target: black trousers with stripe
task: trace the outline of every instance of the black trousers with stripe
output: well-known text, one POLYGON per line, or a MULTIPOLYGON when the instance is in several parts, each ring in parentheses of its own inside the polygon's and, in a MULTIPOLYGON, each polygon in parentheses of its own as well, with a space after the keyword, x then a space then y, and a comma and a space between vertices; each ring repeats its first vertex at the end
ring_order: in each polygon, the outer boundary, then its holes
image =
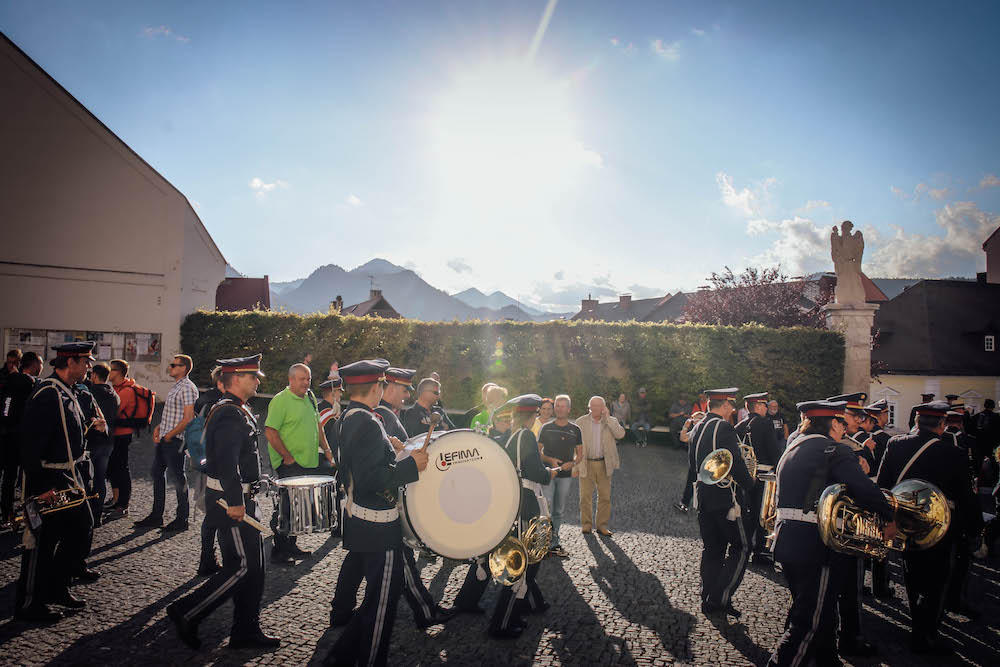
MULTIPOLYGON (((433 620, 437 606, 423 582, 416 564, 413 550, 404 545, 401 549, 403 561, 403 588, 402 593, 413 613, 415 622, 429 624, 433 620)), ((364 576, 364 566, 361 552, 348 552, 340 570, 332 603, 332 617, 346 618, 353 612, 357 599, 357 594, 364 576)))
POLYGON ((336 665, 364 665, 383 666, 387 664, 388 651, 399 598, 402 593, 404 556, 401 548, 378 552, 355 552, 360 561, 366 583, 365 597, 359 610, 337 640, 325 662, 336 665))
POLYGON ((836 629, 837 598, 844 569, 835 567, 828 563, 782 563, 782 570, 788 583, 792 599, 785 626, 785 631, 767 665, 777 667, 796 667, 810 664, 811 658, 836 660, 835 637, 836 629))
POLYGON ((491 577, 486 562, 486 557, 482 556, 475 559, 471 562, 462 586, 455 600, 455 608, 467 610, 477 610, 479 603, 489 584, 491 577), (486 572, 485 578, 481 580, 477 577, 477 572, 480 567, 486 572))
POLYGON ((729 604, 733 595, 739 586, 744 576, 749 552, 749 546, 745 531, 745 518, 741 516, 732 521, 727 519, 727 510, 698 510, 698 520, 700 532, 703 542, 703 551, 700 568, 701 580, 701 594, 703 603, 725 607, 729 604))
POLYGON ((93 522, 89 503, 85 502, 77 506, 42 515, 42 523, 35 533, 35 546, 31 549, 25 549, 22 555, 21 570, 16 590, 16 609, 33 607, 64 596, 68 592, 71 576, 78 573, 90 550, 93 522))
POLYGON ((937 636, 944 609, 945 597, 950 586, 954 568, 956 548, 955 540, 947 538, 936 546, 925 551, 912 551, 904 552, 904 579, 911 615, 911 630, 913 638, 934 640, 937 636))
POLYGON ((520 614, 539 611, 545 605, 545 600, 541 590, 537 583, 537 575, 542 561, 528 565, 525 572, 525 578, 528 588, 524 599, 519 601, 520 605, 517 610, 520 614))
MULTIPOLYGON (((175 602, 173 606, 190 622, 196 625, 226 601, 232 598, 234 605, 234 616, 231 635, 235 637, 254 635, 260 631, 259 623, 260 607, 263 592, 265 571, 263 541, 261 533, 245 522, 234 522, 216 502, 221 496, 220 492, 208 489, 206 493, 206 522, 210 522, 216 528, 222 559, 221 569, 196 590, 175 602)), ((246 512, 254 516, 258 515, 256 503, 250 499, 246 499, 246 512)))
POLYGON ((858 557, 839 557, 835 566, 843 572, 838 578, 840 582, 840 588, 838 592, 838 608, 840 619, 840 626, 839 639, 841 644, 854 642, 863 640, 861 613, 861 594, 864 572, 863 559, 858 557))

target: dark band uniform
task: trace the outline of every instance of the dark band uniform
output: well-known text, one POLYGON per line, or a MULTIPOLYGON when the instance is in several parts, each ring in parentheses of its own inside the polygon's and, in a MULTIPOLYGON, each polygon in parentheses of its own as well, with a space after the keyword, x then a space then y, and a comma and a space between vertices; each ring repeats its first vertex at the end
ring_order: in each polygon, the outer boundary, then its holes
MULTIPOLYGON (((276 645, 277 641, 264 635, 259 626, 260 606, 263 591, 265 571, 262 534, 246 521, 235 521, 218 502, 221 498, 229 507, 244 507, 246 516, 261 520, 261 512, 254 498, 255 487, 261 477, 258 444, 259 430, 256 417, 239 397, 227 390, 209 412, 204 430, 206 459, 205 522, 216 530, 222 558, 222 567, 198 589, 170 605, 166 611, 175 623, 182 640, 197 649, 197 625, 228 599, 232 598, 234 615, 230 645, 276 645)), ((252 373, 262 377, 259 354, 249 357, 217 360, 223 374, 252 373)))
MULTIPOLYGON (((438 606, 423 583, 415 561, 414 550, 405 544, 400 548, 404 560, 403 569, 403 594, 411 608, 417 626, 423 628, 446 621, 453 616, 452 612, 438 606)), ((344 562, 339 573, 331 609, 331 626, 346 625, 350 620, 357 598, 357 593, 364 575, 362 558, 354 556, 344 562)), ((404 442, 409 439, 390 403, 382 400, 375 410, 375 415, 381 419, 387 434, 404 442)), ((385 372, 386 382, 403 385, 412 391, 412 379, 417 374, 415 370, 390 367, 385 372)))
POLYGON ((744 516, 745 530, 752 552, 756 553, 762 551, 765 536, 759 520, 760 510, 763 498, 764 482, 759 478, 759 474, 772 472, 780 457, 781 453, 772 421, 766 417, 761 416, 753 411, 757 403, 768 404, 768 392, 747 395, 742 398, 750 412, 749 416, 737 424, 735 428, 739 440, 753 449, 758 463, 758 477, 754 484, 744 516))
MULTIPOLYGON (((874 456, 876 464, 876 471, 883 458, 887 444, 891 436, 882 429, 881 426, 876 425, 869 435, 875 443, 874 456)), ((888 403, 884 398, 865 407, 865 411, 875 419, 877 424, 880 415, 888 411, 888 403)))
MULTIPOLYGON (((845 484, 849 495, 864 509, 876 512, 887 521, 893 519, 893 510, 878 487, 864 474, 852 449, 848 445, 836 442, 826 435, 806 433, 789 444, 777 467, 777 517, 774 557, 782 566, 792 597, 785 632, 770 660, 769 665, 807 665, 812 658, 821 664, 840 664, 835 644, 836 608, 839 586, 853 559, 834 552, 823 544, 817 526, 816 504, 822 491, 830 484, 845 484)), ((798 409, 809 419, 824 417, 843 418, 845 402, 816 401, 797 404, 798 409)))
MULTIPOLYGON (((914 405, 911 409, 908 421, 908 426, 911 430, 915 427, 918 405, 914 405)), ((925 404, 933 401, 936 395, 932 393, 927 393, 925 394, 921 394, 922 404, 925 404)))
MULTIPOLYGON (((689 468, 687 484, 695 484, 695 505, 698 511, 698 522, 703 544, 703 551, 700 568, 702 609, 705 613, 732 612, 731 599, 744 576, 749 550, 741 508, 747 507, 749 494, 753 487, 753 482, 739 449, 737 435, 732 425, 714 412, 710 412, 689 433, 689 468), (704 484, 697 479, 702 463, 714 449, 728 449, 734 458, 730 475, 735 483, 727 488, 704 484)), ((706 390, 709 400, 735 400, 737 388, 706 390)))
MULTIPOLYGON (((978 611, 971 607, 967 599, 967 585, 974 547, 980 536, 963 533, 957 537, 956 544, 955 564, 946 596, 945 608, 973 617, 978 617, 978 611)), ((949 442, 969 457, 970 471, 970 484, 973 494, 978 494, 977 484, 972 465, 972 457, 976 447, 976 438, 963 431, 965 423, 965 411, 955 409, 962 404, 953 404, 946 415, 947 425, 942 438, 945 442, 949 442)))
MULTIPOLYGON (((344 521, 344 547, 349 551, 348 558, 359 560, 367 584, 364 601, 326 658, 328 662, 345 665, 385 665, 399 596, 402 592, 403 576, 402 535, 397 506, 392 496, 400 486, 416 481, 419 476, 415 462, 410 456, 398 462, 381 421, 368 405, 351 399, 347 410, 338 421, 338 437, 342 459, 340 469, 349 492, 344 521)), ((340 369, 341 378, 347 386, 384 381, 388 363, 382 359, 354 362, 340 369)))
MULTIPOLYGON (((77 489, 76 496, 85 495, 82 479, 82 467, 86 465, 84 431, 86 420, 79 402, 77 385, 67 386, 55 372, 50 377, 37 381, 23 413, 20 430, 20 461, 23 473, 23 497, 30 498, 54 490, 77 489)), ((84 560, 89 550, 88 536, 93 526, 90 503, 84 502, 74 507, 37 515, 41 523, 32 528, 30 519, 26 521, 25 544, 16 592, 15 617, 26 620, 53 621, 61 616, 44 605, 51 603, 72 608, 81 608, 86 604, 69 593, 70 577, 84 560)), ((53 346, 58 358, 93 358, 93 342, 84 342, 53 346)), ((32 503, 32 511, 40 511, 45 505, 32 503)))
MULTIPOLYGON (((890 489, 903 479, 920 479, 939 487, 952 505, 952 524, 943 540, 929 550, 904 552, 904 577, 911 613, 912 644, 915 651, 936 652, 941 648, 938 642, 938 629, 942 615, 946 584, 951 574, 958 540, 963 535, 979 535, 982 528, 982 514, 969 483, 967 456, 930 430, 920 429, 915 433, 896 436, 890 439, 878 478, 881 488, 890 489)), ((944 419, 949 406, 944 401, 936 401, 917 406, 918 417, 926 416, 932 419, 944 419)))
MULTIPOLYGON (((875 426, 869 435, 875 444, 873 455, 876 465, 871 476, 877 477, 878 468, 883 460, 887 445, 891 436, 882 429, 878 418, 889 410, 888 403, 884 398, 865 407, 865 411, 875 420, 875 426)), ((891 553, 885 560, 881 561, 874 559, 869 559, 873 582, 872 591, 874 596, 880 598, 892 597, 893 593, 890 581, 890 572, 889 563, 893 556, 891 553)))

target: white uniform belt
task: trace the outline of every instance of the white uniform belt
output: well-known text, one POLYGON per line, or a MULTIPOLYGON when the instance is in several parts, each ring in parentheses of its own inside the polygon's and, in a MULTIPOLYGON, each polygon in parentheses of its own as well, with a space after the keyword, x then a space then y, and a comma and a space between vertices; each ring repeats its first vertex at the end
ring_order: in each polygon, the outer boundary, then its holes
POLYGON ((757 472, 772 472, 774 469, 774 465, 766 464, 761 464, 759 463, 757 467, 757 472))
POLYGON ((352 503, 349 509, 350 516, 365 521, 375 523, 391 523, 399 518, 399 510, 395 507, 385 510, 376 510, 368 508, 352 503))
POLYGON ((817 514, 814 512, 804 512, 803 510, 795 508, 777 508, 777 520, 788 520, 817 524, 817 514))
POLYGON ((79 458, 72 462, 55 462, 41 461, 40 464, 42 468, 47 469, 68 470, 72 470, 76 464, 89 459, 88 452, 85 451, 79 458))
MULTIPOLYGON (((206 477, 206 487, 213 490, 222 492, 224 490, 220 480, 210 477, 206 477)), ((244 495, 249 495, 251 491, 251 485, 247 483, 242 483, 241 485, 242 491, 244 495)))

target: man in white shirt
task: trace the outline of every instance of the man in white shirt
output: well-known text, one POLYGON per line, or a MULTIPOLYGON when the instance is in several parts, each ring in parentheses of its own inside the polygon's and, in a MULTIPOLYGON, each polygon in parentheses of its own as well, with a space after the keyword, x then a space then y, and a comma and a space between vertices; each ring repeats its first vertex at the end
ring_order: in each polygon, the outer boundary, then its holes
POLYGON ((620 464, 617 448, 617 441, 625 436, 625 429, 615 418, 610 416, 604 399, 599 396, 593 396, 588 403, 589 413, 576 420, 576 424, 580 429, 583 440, 583 455, 585 460, 578 466, 580 485, 581 528, 584 534, 591 534, 594 521, 593 504, 593 494, 596 487, 598 497, 596 522, 599 534, 609 536, 613 533, 609 528, 611 505, 610 501, 611 477, 620 464))

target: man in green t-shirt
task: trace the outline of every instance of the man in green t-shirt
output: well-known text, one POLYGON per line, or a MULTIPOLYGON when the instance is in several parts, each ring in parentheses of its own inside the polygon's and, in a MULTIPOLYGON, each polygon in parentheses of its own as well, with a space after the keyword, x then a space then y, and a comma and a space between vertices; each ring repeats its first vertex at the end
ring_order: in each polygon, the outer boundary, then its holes
MULTIPOLYGON (((317 402, 310 388, 312 371, 304 364, 294 364, 289 370, 287 387, 273 397, 269 405, 265 428, 265 434, 269 444, 268 451, 272 467, 279 478, 317 474, 320 448, 332 464, 333 456, 320 423, 317 402)), ((290 564, 294 562, 294 558, 307 556, 310 552, 298 549, 295 537, 281 534, 277 531, 278 511, 276 507, 270 523, 275 537, 270 559, 275 563, 290 564)))

